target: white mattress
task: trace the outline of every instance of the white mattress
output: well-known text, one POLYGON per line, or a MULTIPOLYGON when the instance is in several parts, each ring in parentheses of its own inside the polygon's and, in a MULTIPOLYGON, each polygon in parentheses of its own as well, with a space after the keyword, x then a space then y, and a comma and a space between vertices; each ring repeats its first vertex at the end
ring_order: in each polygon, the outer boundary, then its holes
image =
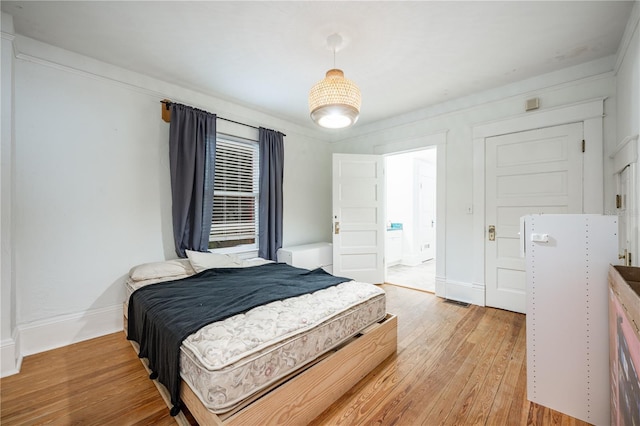
MULTIPOLYGON (((208 409, 215 413, 223 413, 231 410, 252 396, 343 343, 368 326, 383 319, 386 314, 385 291, 371 284, 350 281, 310 294, 271 303, 204 327, 184 340, 181 349, 181 376, 208 409)), ((128 279, 126 286, 128 295, 141 285, 128 279)))

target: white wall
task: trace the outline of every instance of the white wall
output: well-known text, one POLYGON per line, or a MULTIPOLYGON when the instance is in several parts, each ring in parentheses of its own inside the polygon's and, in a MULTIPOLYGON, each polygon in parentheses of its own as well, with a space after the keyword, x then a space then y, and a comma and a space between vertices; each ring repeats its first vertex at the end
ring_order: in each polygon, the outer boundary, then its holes
POLYGON ((1 57, 1 81, 0 90, 2 95, 1 100, 0 181, 0 348, 0 372, 16 372, 20 363, 20 357, 14 333, 15 319, 13 313, 15 309, 15 289, 13 260, 13 215, 12 200, 14 192, 12 175, 13 171, 13 90, 14 86, 13 77, 13 23, 11 17, 3 13, 1 22, 2 34, 0 53, 1 57))
MULTIPOLYGON (((394 147, 402 147, 408 144, 414 149, 420 146, 421 139, 427 147, 430 135, 446 132, 446 161, 442 170, 438 175, 438 183, 446 186, 446 191, 438 193, 438 206, 444 205, 447 220, 444 226, 440 210, 438 220, 439 233, 444 228, 444 256, 440 255, 441 243, 438 239, 437 278, 452 284, 476 287, 479 292, 483 283, 476 283, 472 265, 482 261, 481 254, 474 251, 475 242, 473 232, 474 215, 482 213, 474 210, 474 199, 473 126, 524 114, 525 99, 539 96, 542 110, 589 99, 605 97, 604 138, 609 145, 615 138, 615 109, 616 103, 615 78, 612 72, 616 57, 608 57, 597 61, 473 95, 380 122, 353 131, 346 138, 333 144, 335 152, 350 153, 383 153, 393 152, 394 147)), ((605 176, 610 182, 611 176, 605 176)), ((438 146, 439 155, 442 149, 438 146)))
POLYGON ((617 97, 617 109, 618 113, 617 126, 617 142, 622 141, 625 137, 640 134, 640 31, 638 17, 640 13, 640 2, 636 1, 631 17, 627 26, 621 47, 618 54, 617 83, 616 91, 617 97))
MULTIPOLYGON (((160 99, 167 98, 214 112, 220 116, 256 126, 272 128, 285 133, 284 208, 284 245, 290 245, 329 240, 331 227, 330 194, 331 147, 309 130, 259 112, 106 64, 17 35, 15 41, 15 157, 11 179, 15 187, 12 254, 15 258, 15 309, 7 316, 3 297, 3 340, 5 316, 14 321, 20 335, 20 352, 25 355, 122 329, 123 282, 130 267, 136 264, 175 257, 171 225, 171 208, 168 157, 168 124, 160 119, 160 99)), ((244 126, 236 128, 219 121, 219 127, 230 133, 241 132, 244 126)), ((4 42, 3 38, 3 91, 4 87, 4 42)), ((6 194, 3 189, 3 214, 6 194)), ((3 129, 3 163, 5 137, 3 129)))
POLYGON ((392 155, 385 158, 386 190, 386 216, 387 222, 396 222, 401 223, 405 226, 411 227, 413 222, 413 206, 414 202, 413 179, 414 181, 413 158, 405 155, 392 155))

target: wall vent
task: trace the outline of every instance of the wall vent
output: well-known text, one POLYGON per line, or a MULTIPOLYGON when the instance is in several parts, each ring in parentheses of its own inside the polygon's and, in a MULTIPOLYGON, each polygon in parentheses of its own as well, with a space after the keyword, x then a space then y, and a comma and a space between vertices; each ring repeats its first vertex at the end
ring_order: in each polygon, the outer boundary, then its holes
POLYGON ((532 98, 525 101, 525 111, 530 111, 535 110, 539 108, 539 98, 532 98))

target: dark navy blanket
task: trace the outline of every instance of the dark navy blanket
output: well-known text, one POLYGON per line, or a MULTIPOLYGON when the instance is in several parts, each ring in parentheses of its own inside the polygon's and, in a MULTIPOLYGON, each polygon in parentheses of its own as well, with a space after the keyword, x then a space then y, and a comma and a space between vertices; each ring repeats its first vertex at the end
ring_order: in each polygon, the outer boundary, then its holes
POLYGON ((140 346, 139 356, 147 358, 152 372, 151 378, 156 378, 169 389, 173 406, 170 414, 175 415, 180 411, 180 345, 184 339, 205 325, 245 312, 257 306, 283 299, 314 292, 350 280, 330 275, 320 268, 311 271, 280 263, 272 263, 258 266, 243 268, 221 268, 209 269, 187 278, 145 286, 133 292, 129 300, 128 313, 128 339, 138 342, 140 346))

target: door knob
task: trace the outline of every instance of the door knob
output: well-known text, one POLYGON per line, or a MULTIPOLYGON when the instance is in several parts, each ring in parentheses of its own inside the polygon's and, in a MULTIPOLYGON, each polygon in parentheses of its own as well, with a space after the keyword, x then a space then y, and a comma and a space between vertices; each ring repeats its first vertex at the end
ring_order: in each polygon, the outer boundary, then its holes
POLYGON ((489 241, 495 241, 495 225, 489 225, 488 232, 488 237, 489 241))
POLYGON ((625 248, 623 254, 619 254, 618 257, 618 259, 624 259, 623 265, 626 266, 631 266, 631 253, 627 251, 629 250, 625 248))

